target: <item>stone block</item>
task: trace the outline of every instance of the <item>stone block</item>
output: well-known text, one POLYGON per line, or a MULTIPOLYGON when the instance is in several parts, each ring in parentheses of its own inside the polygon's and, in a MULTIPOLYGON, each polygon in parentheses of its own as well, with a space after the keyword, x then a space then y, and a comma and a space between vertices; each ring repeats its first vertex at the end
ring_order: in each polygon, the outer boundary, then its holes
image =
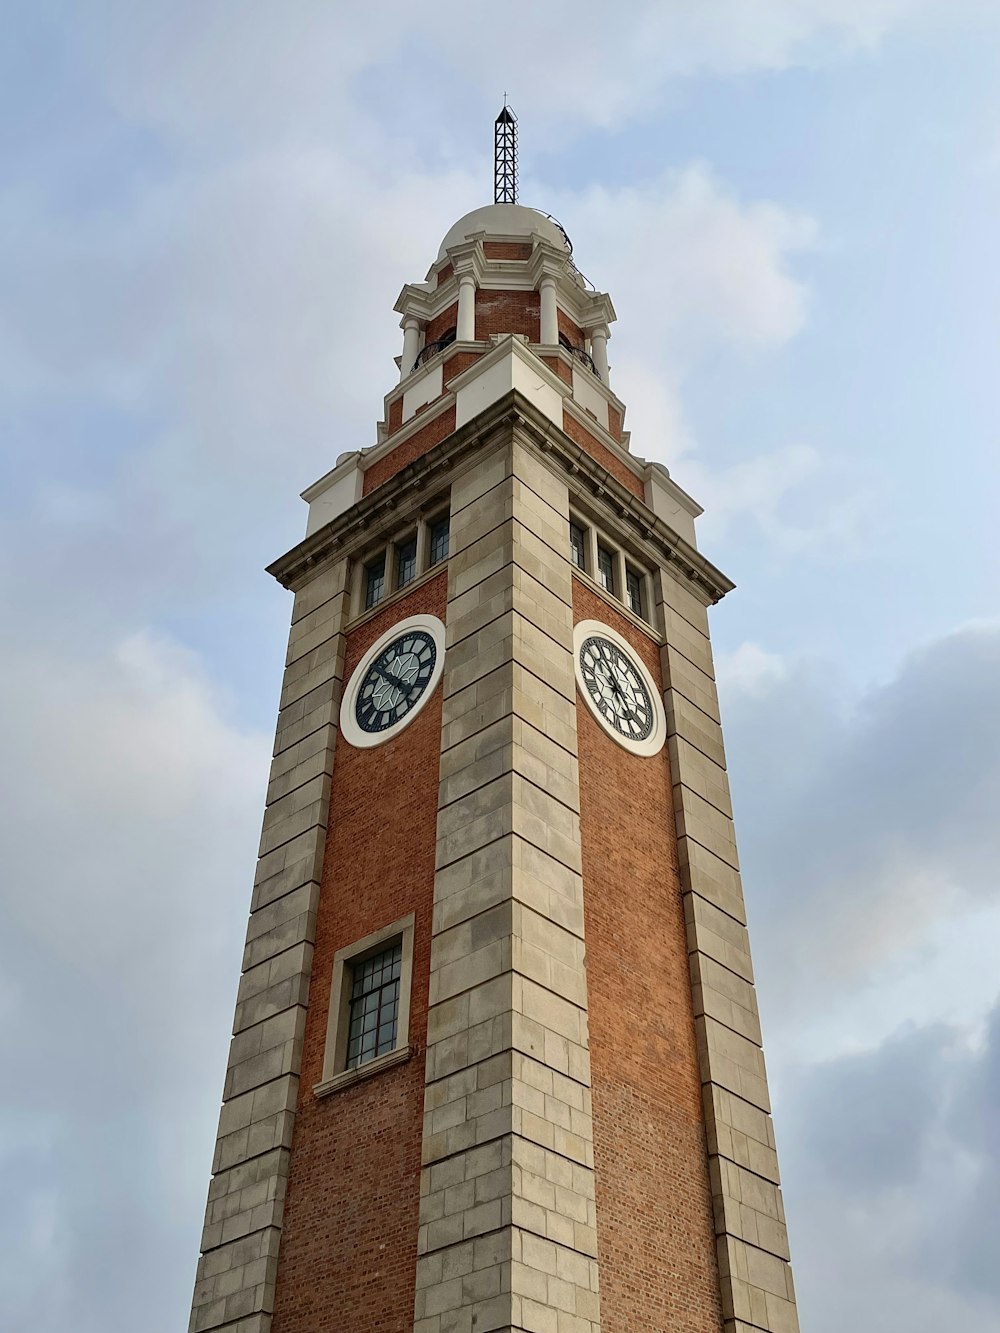
POLYGON ((714 854, 698 840, 682 836, 678 840, 678 854, 685 891, 695 893, 742 925, 747 924, 739 873, 734 867, 714 854))
POLYGON ((295 594, 292 615, 293 625, 312 613, 336 596, 344 592, 348 585, 349 563, 346 557, 341 557, 331 564, 312 574, 295 594))
POLYGON ((721 728, 715 721, 681 694, 673 690, 667 690, 664 696, 664 702, 668 737, 678 735, 695 749, 700 751, 721 768, 726 768, 725 752, 721 728))
POLYGON ((671 735, 667 743, 673 780, 675 784, 683 784, 731 820, 733 813, 726 770, 680 736, 671 735))
POLYGON ((754 979, 747 929, 740 922, 695 892, 688 892, 683 896, 689 951, 701 953, 721 964, 748 982, 754 979))
POLYGON ((739 866, 732 820, 687 787, 676 784, 673 789, 674 807, 678 837, 692 839, 737 871, 739 866))

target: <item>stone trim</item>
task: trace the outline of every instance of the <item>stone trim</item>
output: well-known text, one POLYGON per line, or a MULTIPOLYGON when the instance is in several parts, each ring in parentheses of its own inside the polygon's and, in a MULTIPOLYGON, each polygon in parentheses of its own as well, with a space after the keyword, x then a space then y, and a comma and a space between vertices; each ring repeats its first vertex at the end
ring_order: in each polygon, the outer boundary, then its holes
POLYGON ((442 1333, 470 1329, 600 1331, 580 847, 567 486, 525 443, 518 425, 509 421, 479 465, 457 479, 452 489, 452 532, 429 1014, 414 1333, 442 1333))
POLYGON ((409 1050, 409 1019, 413 968, 414 912, 337 951, 334 960, 322 1081, 313 1089, 318 1095, 356 1081, 369 1072, 376 1072, 373 1066, 384 1067, 392 1055, 401 1060, 401 1049, 409 1050), (385 947, 396 938, 402 943, 396 1046, 381 1057, 355 1069, 346 1069, 352 965, 385 947))
POLYGON ((525 440, 567 475, 567 485, 589 505, 599 501, 604 524, 625 549, 634 549, 638 559, 650 567, 665 565, 673 570, 679 598, 690 600, 702 608, 723 598, 735 585, 556 425, 514 389, 363 498, 358 505, 311 535, 267 568, 284 586, 297 590, 313 571, 345 555, 352 555, 383 532, 388 533, 401 523, 401 509, 416 504, 432 485, 453 476, 505 429, 516 427, 525 440))
POLYGON ((343 1071, 314 1086, 313 1090, 315 1097, 323 1097, 354 1085, 358 1082, 378 1074, 386 1069, 407 1061, 412 1056, 412 1046, 404 1045, 382 1055, 357 1068, 343 1071))
POLYGON ((666 641, 661 653, 668 737, 697 1040, 702 1085, 725 1333, 797 1333, 798 1324, 746 925, 705 609, 677 583, 669 566, 658 573, 658 594, 666 641))
POLYGON ((196 1333, 225 1328, 243 1333, 269 1333, 300 1066, 336 734, 348 592, 346 560, 340 559, 304 579, 295 599, 258 862, 215 1153, 189 1330, 196 1333))

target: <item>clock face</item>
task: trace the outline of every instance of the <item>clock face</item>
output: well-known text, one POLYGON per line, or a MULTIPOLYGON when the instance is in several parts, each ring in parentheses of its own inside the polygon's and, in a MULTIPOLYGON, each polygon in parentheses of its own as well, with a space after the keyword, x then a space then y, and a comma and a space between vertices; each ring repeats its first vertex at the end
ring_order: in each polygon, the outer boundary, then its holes
POLYGON ((357 691, 354 708, 357 725, 366 733, 380 733, 406 717, 428 686, 437 658, 436 643, 427 631, 416 629, 392 639, 370 665, 357 691))
POLYGON ((649 673, 627 641, 609 627, 595 621, 578 623, 575 630, 576 668, 578 684, 591 711, 603 726, 621 745, 639 755, 652 755, 661 748, 665 738, 665 720, 658 690, 649 673))
POLYGON ((653 729, 654 714, 650 694, 632 659, 614 642, 599 635, 590 635, 580 648, 580 672, 591 697, 608 724, 626 739, 640 741, 648 739, 653 729))
POLYGON ((437 617, 418 614, 401 621, 383 634, 366 652, 351 675, 343 694, 340 713, 341 732, 347 741, 359 748, 376 746, 390 739, 411 722, 428 700, 442 675, 444 663, 445 627, 437 617))

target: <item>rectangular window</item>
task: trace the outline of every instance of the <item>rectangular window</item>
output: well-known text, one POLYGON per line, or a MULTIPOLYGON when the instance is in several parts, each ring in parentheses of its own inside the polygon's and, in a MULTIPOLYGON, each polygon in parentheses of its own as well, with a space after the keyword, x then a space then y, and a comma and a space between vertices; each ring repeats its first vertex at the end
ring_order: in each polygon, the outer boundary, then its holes
POLYGON ((382 598, 384 592, 385 578, 385 555, 365 567, 365 608, 369 609, 377 604, 382 598))
POLYGON ((354 1069, 394 1049, 396 1044, 402 953, 402 940, 396 940, 383 951, 355 964, 352 968, 352 979, 346 1069, 354 1069))
POLYGON ((610 594, 615 595, 614 560, 612 552, 599 544, 598 549, 598 581, 610 594))
POLYGON ((631 568, 626 568, 627 599, 629 607, 636 615, 645 618, 643 603, 643 577, 631 568))
POLYGON ((396 546, 396 588, 404 588, 416 575, 416 561, 417 542, 415 537, 396 546))
POLYGON ((429 534, 429 556, 428 565, 432 566, 447 558, 449 552, 450 518, 446 515, 431 524, 429 534))
POLYGON ((570 539, 570 550, 572 563, 582 570, 586 570, 585 539, 585 533, 583 528, 571 521, 569 525, 570 539))

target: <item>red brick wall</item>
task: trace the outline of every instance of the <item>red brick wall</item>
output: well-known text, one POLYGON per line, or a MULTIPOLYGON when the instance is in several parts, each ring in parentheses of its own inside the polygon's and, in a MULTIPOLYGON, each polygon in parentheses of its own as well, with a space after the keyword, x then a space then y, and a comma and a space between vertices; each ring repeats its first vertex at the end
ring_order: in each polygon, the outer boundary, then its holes
POLYGON ((445 362, 443 374, 443 381, 446 388, 450 381, 467 369, 485 354, 480 352, 458 352, 445 362))
POLYGON ((585 336, 581 328, 572 321, 561 308, 557 308, 558 332, 564 334, 573 346, 580 348, 584 348, 585 336))
POLYGON ((485 341, 495 334, 525 334, 530 342, 537 343, 540 337, 540 297, 537 291, 512 291, 476 290, 475 329, 476 340, 485 341))
POLYGON ((562 379, 568 384, 572 384, 572 368, 558 356, 541 356, 542 361, 562 379))
POLYGON ((392 434, 400 428, 402 424, 403 394, 393 401, 389 406, 387 420, 387 430, 388 434, 392 434))
POLYGON ((616 408, 609 403, 609 431, 613 438, 620 441, 623 436, 623 426, 622 413, 616 408))
POLYGON ((453 264, 449 262, 444 264, 437 274, 437 286, 439 287, 453 275, 453 264))
POLYGON ((425 453, 455 430, 456 411, 454 403, 365 471, 362 493, 366 495, 415 459, 425 453))
POLYGON ((456 328, 457 322, 458 307, 457 302, 446 308, 443 312, 427 323, 425 333, 425 344, 437 341, 450 329, 456 328))
MULTIPOLYGON (((581 700, 577 709, 581 800, 581 827, 593 1098, 597 1215, 603 1333, 720 1333, 722 1323, 706 1146, 667 754, 645 759, 629 754, 606 734, 581 700)), ((574 578, 574 618, 602 620, 626 637, 659 683, 658 651, 654 643, 580 581, 574 578)))
POLYGON ((581 446, 616 478, 639 498, 644 499, 644 482, 623 461, 616 457, 608 447, 582 425, 564 409, 563 422, 563 431, 581 446))
POLYGON ((524 260, 531 257, 533 247, 531 242, 501 242, 488 240, 483 242, 484 257, 489 260, 524 260))
MULTIPOLYGON (((272 1333, 412 1333, 418 1212, 428 988, 441 721, 441 686, 415 720, 393 740, 372 749, 357 749, 338 739, 303 1053, 301 1081, 277 1279, 272 1333), (321 1078, 335 951, 412 912, 416 912, 410 1023, 411 1059, 340 1092, 317 1100, 311 1089, 321 1078)), ((348 637, 345 681, 369 645, 397 619, 420 612, 445 616, 447 580, 446 571, 372 619, 348 637)))

